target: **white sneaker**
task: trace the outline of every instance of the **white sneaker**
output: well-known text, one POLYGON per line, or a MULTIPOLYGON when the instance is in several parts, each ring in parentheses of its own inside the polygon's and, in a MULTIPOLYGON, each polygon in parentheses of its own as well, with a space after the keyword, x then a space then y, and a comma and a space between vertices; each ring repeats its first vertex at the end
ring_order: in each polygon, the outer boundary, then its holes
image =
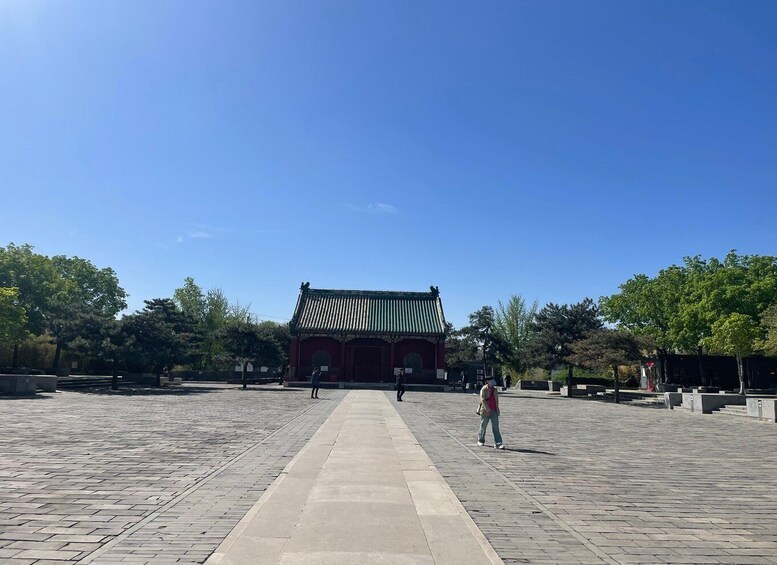
POLYGON ((484 444, 484 442, 480 441, 478 441, 477 444, 479 446, 483 446, 484 444))
POLYGON ((495 444, 495 449, 504 450, 505 448, 504 444, 497 444, 496 446, 495 444))

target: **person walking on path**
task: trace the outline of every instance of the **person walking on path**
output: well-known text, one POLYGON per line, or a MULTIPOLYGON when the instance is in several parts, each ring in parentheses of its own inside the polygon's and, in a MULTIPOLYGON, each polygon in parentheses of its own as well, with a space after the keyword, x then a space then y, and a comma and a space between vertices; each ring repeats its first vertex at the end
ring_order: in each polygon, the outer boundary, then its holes
POLYGON ((321 372, 319 367, 315 367, 311 377, 311 398, 318 399, 318 394, 320 382, 320 378, 321 372))
POLYGON ((478 409, 481 418, 479 432, 478 445, 481 446, 485 444, 485 439, 487 427, 490 420, 496 449, 504 449, 504 446, 499 428, 499 409, 498 392, 496 386, 496 381, 492 377, 480 391, 480 405, 478 409))
POLYGON ((397 401, 403 401, 402 397, 405 391, 405 380, 404 369, 399 369, 396 377, 396 381, 397 401))

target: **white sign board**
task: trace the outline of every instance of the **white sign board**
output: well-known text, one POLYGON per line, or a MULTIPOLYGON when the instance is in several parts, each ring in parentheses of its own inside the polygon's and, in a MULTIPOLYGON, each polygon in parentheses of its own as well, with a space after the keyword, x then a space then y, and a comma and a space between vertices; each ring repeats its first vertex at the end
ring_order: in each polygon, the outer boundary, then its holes
POLYGON ((268 372, 268 367, 264 366, 263 366, 261 367, 260 368, 260 372, 264 373, 268 372))
POLYGON ((413 370, 412 368, 405 368, 404 370, 406 374, 412 374, 413 370))
POLYGON ((320 369, 321 372, 327 372, 328 370, 328 366, 321 366, 320 369))
POLYGON ((250 363, 248 363, 247 366, 247 371, 249 372, 253 372, 253 365, 250 363))
POLYGON ((402 369, 399 367, 394 367, 394 374, 395 376, 399 374, 402 369))
POLYGON ((443 369, 437 369, 437 379, 445 379, 446 375, 445 374, 445 370, 443 369))

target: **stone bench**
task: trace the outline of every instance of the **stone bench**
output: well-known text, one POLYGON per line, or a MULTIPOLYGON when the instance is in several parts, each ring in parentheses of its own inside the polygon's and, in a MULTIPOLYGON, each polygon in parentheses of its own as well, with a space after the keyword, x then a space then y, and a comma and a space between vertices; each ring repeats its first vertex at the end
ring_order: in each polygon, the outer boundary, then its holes
POLYGON ((548 390, 548 381, 544 380, 540 381, 534 380, 519 380, 516 385, 516 388, 520 390, 548 390))
POLYGON ((160 386, 182 386, 182 377, 167 378, 161 377, 160 380, 160 386))
POLYGON ((747 397, 746 400, 747 412, 747 416, 771 422, 777 422, 777 398, 759 398, 747 397))
POLYGON ((665 404, 668 409, 672 409, 676 406, 682 406, 682 392, 664 392, 665 404))
POLYGON ((37 377, 33 375, 0 374, 0 395, 35 395, 37 390, 37 377))
POLYGON ((606 387, 602 385, 578 385, 570 388, 566 386, 561 387, 561 396, 585 396, 598 394, 606 392, 606 387))
POLYGON ((56 375, 35 375, 37 389, 47 392, 56 392, 57 388, 58 378, 56 375))
POLYGON ((695 412, 699 412, 705 414, 709 414, 714 410, 726 405, 746 405, 746 398, 744 395, 719 393, 682 393, 682 408, 695 412))

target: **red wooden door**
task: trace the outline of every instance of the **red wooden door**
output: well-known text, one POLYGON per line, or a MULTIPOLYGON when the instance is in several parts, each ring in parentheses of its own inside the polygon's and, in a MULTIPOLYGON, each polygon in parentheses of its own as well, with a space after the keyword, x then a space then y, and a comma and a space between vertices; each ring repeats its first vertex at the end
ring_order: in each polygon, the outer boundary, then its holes
POLYGON ((352 379, 357 382, 378 382, 383 364, 383 348, 379 346, 354 346, 351 351, 351 356, 352 379))

